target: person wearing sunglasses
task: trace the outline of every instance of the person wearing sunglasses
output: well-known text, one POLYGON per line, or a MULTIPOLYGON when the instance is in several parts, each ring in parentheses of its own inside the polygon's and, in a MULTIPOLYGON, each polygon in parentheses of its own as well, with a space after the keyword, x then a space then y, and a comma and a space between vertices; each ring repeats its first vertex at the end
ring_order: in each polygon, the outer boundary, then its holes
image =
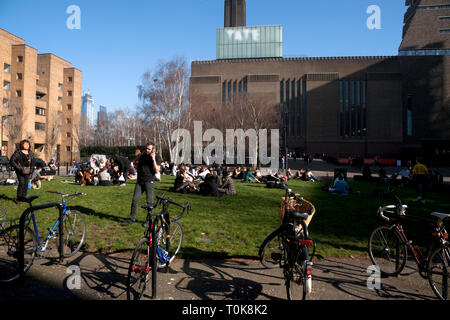
MULTIPOLYGON (((154 184, 156 179, 156 174, 160 172, 160 167, 162 160, 160 156, 156 152, 154 144, 146 144, 146 150, 139 157, 137 169, 137 180, 132 201, 131 208, 130 218, 121 223, 122 226, 129 225, 135 223, 139 201, 141 196, 145 191, 146 195, 147 205, 153 205, 154 184)), ((144 226, 149 222, 145 221, 144 226)))

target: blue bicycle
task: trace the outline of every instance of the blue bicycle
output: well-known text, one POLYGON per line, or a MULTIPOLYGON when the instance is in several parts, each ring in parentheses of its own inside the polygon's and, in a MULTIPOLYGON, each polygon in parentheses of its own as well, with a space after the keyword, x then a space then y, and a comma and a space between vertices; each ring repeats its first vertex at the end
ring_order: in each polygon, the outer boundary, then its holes
MULTIPOLYGON (((18 257, 19 229, 18 219, 5 220, 0 225, 0 282, 10 282, 19 278, 18 257), (6 222, 10 224, 10 227, 5 227, 6 222)), ((63 209, 62 224, 63 222, 63 235, 64 235, 62 252, 64 257, 70 257, 77 253, 81 248, 85 240, 86 232, 86 223, 83 214, 78 211, 68 209, 64 198, 85 195, 84 193, 66 194, 55 191, 47 191, 47 192, 61 195, 62 199, 61 205, 63 209)), ((29 219, 26 222, 24 232, 24 273, 28 271, 32 264, 36 255, 43 257, 49 246, 50 240, 56 240, 56 244, 59 248, 59 230, 58 226, 60 222, 59 218, 50 229, 43 243, 40 239, 36 220, 34 212, 31 212, 29 219)), ((38 198, 37 196, 31 196, 25 200, 31 207, 34 200, 38 198)))

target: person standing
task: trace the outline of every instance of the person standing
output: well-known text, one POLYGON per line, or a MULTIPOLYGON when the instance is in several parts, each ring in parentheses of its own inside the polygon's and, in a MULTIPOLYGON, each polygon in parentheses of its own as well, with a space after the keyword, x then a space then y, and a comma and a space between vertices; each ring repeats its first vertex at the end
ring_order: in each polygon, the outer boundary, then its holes
POLYGON ((10 160, 10 164, 14 169, 16 173, 19 184, 17 190, 17 202, 25 202, 29 183, 30 177, 34 168, 34 159, 33 154, 30 149, 31 146, 29 140, 22 140, 19 145, 19 150, 15 151, 10 160))
POLYGON ((424 205, 425 201, 425 196, 427 185, 427 179, 429 175, 428 170, 428 169, 422 162, 424 161, 420 158, 416 158, 416 165, 413 167, 412 172, 412 180, 416 187, 417 193, 417 198, 418 202, 420 200, 424 205))
MULTIPOLYGON (((137 173, 138 175, 131 206, 131 211, 129 219, 122 222, 121 225, 123 226, 135 223, 139 201, 144 191, 146 194, 147 205, 153 205, 154 182, 156 179, 156 175, 160 170, 160 166, 162 161, 160 156, 156 153, 154 144, 147 144, 145 152, 140 156, 137 169, 137 173)), ((148 221, 144 222, 144 226, 148 226, 148 221)))

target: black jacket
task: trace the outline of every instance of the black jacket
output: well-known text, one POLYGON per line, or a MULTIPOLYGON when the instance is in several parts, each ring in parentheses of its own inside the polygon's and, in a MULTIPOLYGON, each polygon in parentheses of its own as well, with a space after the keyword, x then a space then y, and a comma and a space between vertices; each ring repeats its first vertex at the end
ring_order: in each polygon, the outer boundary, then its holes
POLYGON ((10 164, 14 169, 17 175, 22 175, 23 173, 22 168, 25 167, 29 167, 31 168, 30 172, 32 172, 35 164, 35 160, 32 152, 30 150, 28 156, 24 154, 21 150, 16 150, 11 157, 10 162, 10 164))
MULTIPOLYGON (((150 182, 155 180, 155 176, 156 172, 154 171, 153 160, 150 155, 146 154, 142 154, 139 158, 138 166, 137 170, 138 178, 137 182, 139 183, 150 182)), ((161 158, 157 153, 155 157, 156 165, 160 166, 161 162, 161 158)))
POLYGON ((129 169, 131 165, 131 163, 129 159, 125 157, 117 156, 113 158, 114 162, 114 165, 118 165, 119 169, 119 172, 124 172, 124 170, 129 169))

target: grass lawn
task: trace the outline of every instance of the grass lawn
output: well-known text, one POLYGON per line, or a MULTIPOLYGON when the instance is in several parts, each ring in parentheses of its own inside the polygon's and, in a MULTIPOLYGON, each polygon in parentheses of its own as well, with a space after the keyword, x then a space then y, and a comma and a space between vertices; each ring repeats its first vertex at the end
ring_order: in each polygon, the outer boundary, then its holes
MULTIPOLYGON (((235 181, 238 195, 218 198, 208 198, 193 194, 170 194, 174 201, 183 203, 189 201, 192 209, 189 214, 181 219, 184 233, 184 240, 180 256, 195 258, 256 257, 260 245, 267 235, 278 227, 281 222, 279 217, 281 197, 285 195, 282 189, 267 189, 264 184, 245 184, 235 181)), ((375 184, 350 182, 351 187, 362 192, 358 195, 338 196, 320 190, 323 183, 290 181, 288 186, 315 205, 317 212, 310 225, 310 235, 317 243, 317 253, 321 256, 344 256, 366 254, 367 240, 372 229, 381 222, 376 217, 378 205, 393 203, 388 199, 382 199, 375 194, 375 184)), ((131 201, 135 183, 129 180, 126 187, 82 187, 78 185, 62 183, 63 179, 57 179, 51 182, 43 182, 42 190, 29 190, 28 195, 38 195, 35 205, 50 202, 60 202, 59 196, 44 191, 54 190, 70 193, 78 191, 86 192, 87 196, 67 199, 69 206, 82 212, 86 218, 88 230, 85 251, 112 252, 132 250, 145 231, 141 224, 145 218, 145 212, 141 208, 138 214, 138 223, 127 227, 120 226, 120 222, 129 217, 131 201)), ((405 203, 409 205, 408 214, 427 215, 433 211, 450 213, 450 199, 442 194, 429 193, 426 206, 414 202, 415 192, 411 189, 399 189, 398 191, 405 203)), ((17 195, 12 186, 0 186, 0 204, 6 211, 9 218, 17 218, 26 208, 28 204, 15 204, 12 200, 17 195)), ((55 209, 40 211, 37 215, 40 235, 43 235, 57 218, 57 213, 55 209)), ((168 189, 172 186, 175 178, 163 175, 163 182, 155 184, 155 194, 168 193, 168 189)), ((169 210, 174 217, 180 212, 178 207, 170 206, 169 210)), ((141 205, 145 204, 145 196, 141 197, 141 205)))

